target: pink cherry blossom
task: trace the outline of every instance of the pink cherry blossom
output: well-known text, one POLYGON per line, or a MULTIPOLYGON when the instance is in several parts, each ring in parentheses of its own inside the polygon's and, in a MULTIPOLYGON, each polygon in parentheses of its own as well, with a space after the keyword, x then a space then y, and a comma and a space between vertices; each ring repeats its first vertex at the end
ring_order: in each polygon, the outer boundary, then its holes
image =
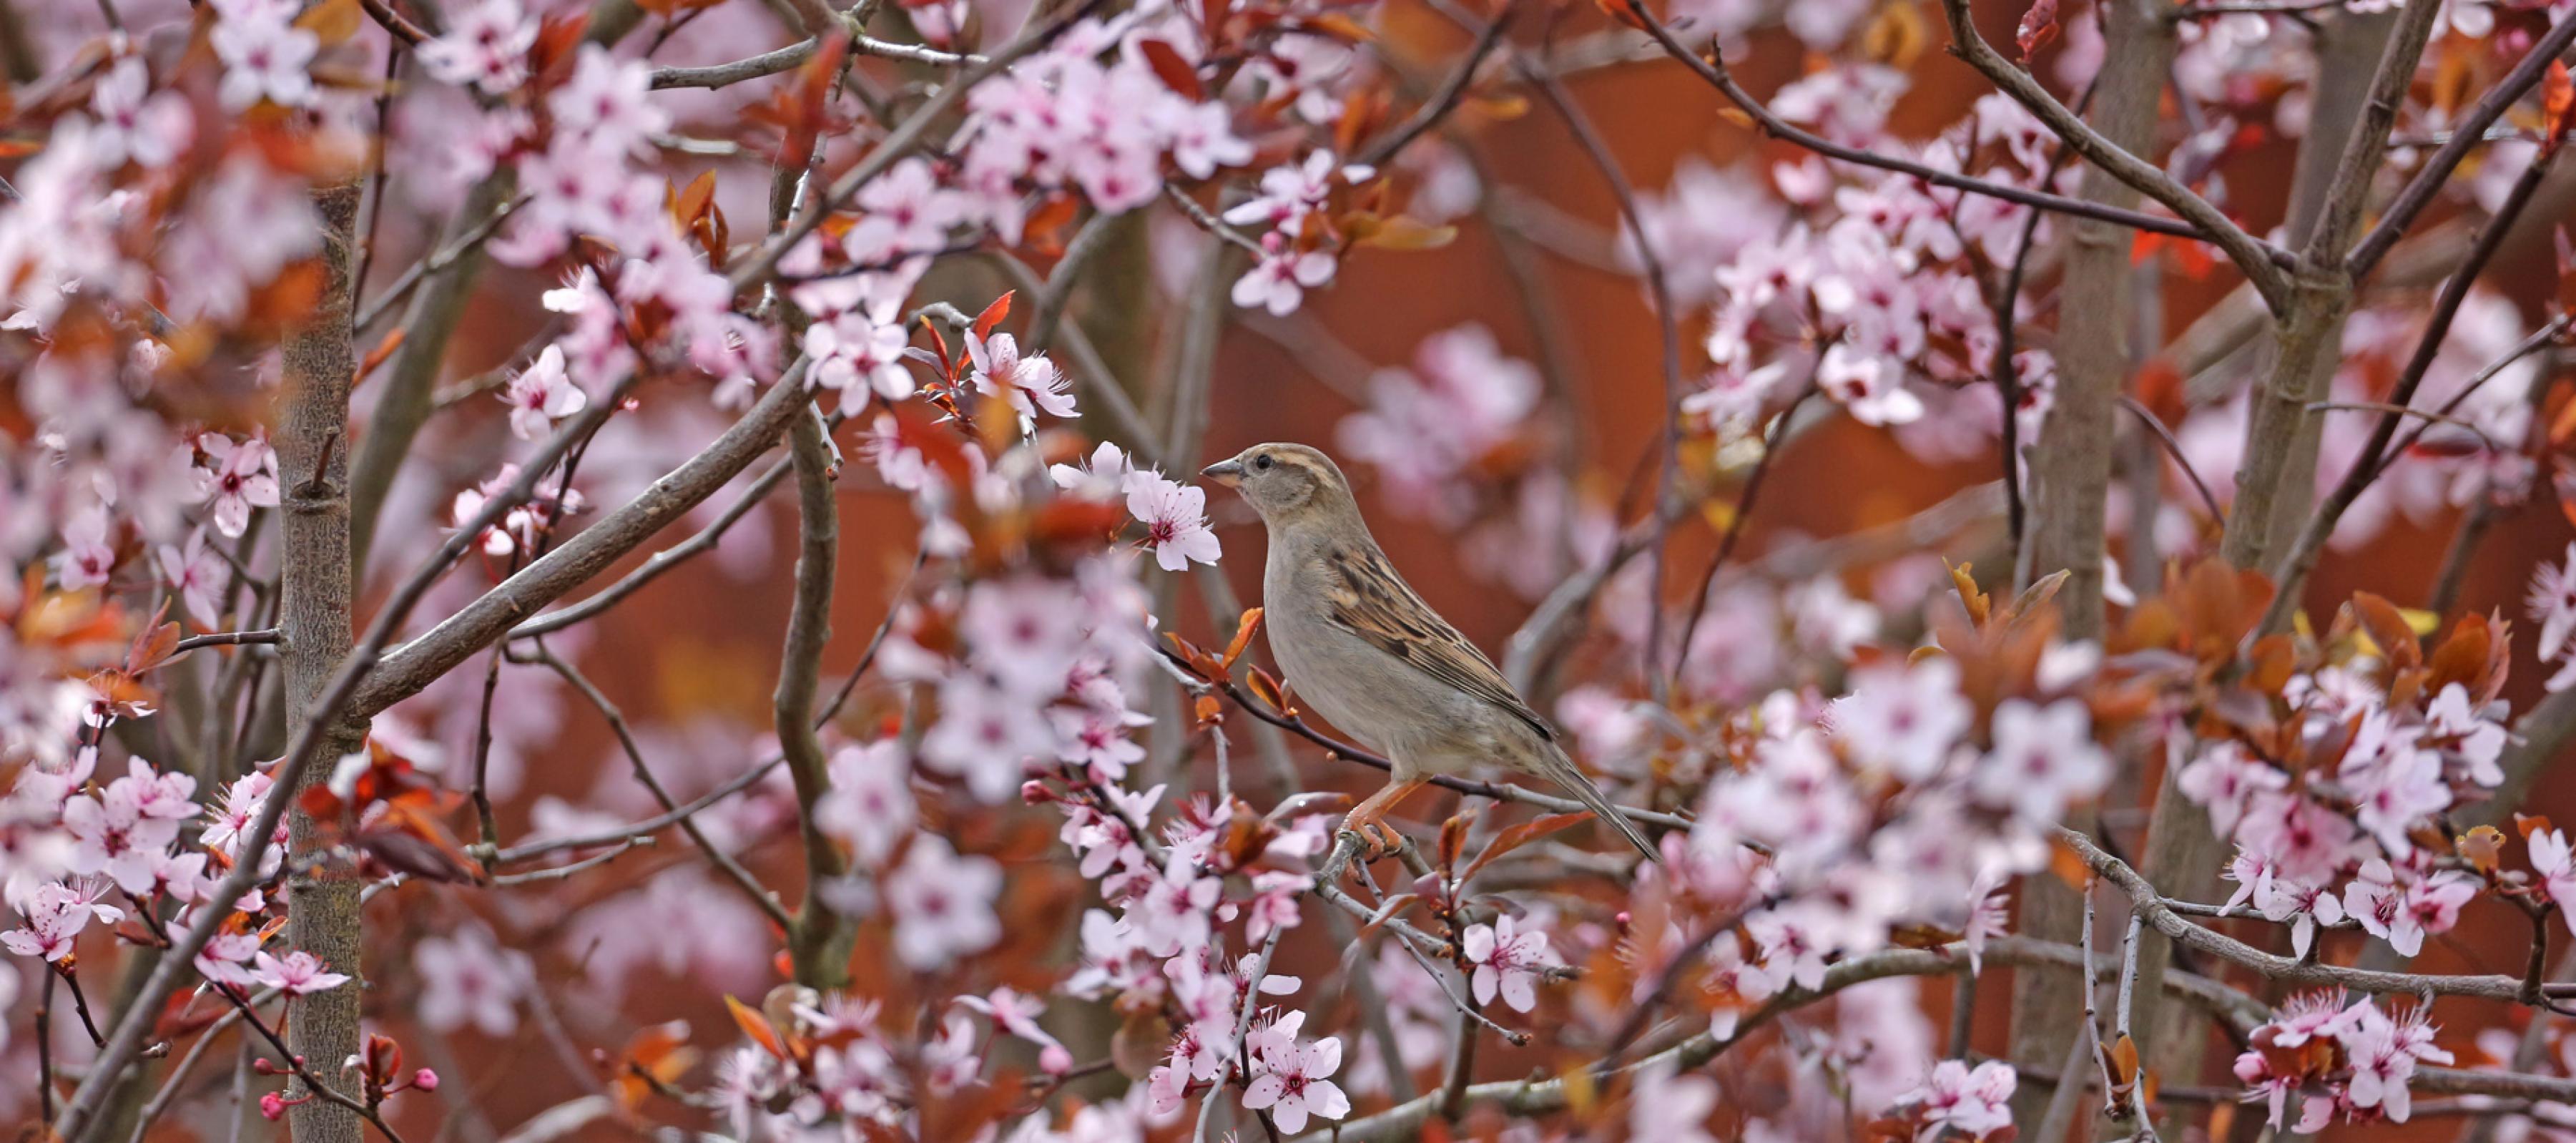
POLYGON ((194 133, 194 117, 184 96, 172 91, 151 92, 149 69, 139 56, 120 59, 95 86, 91 107, 100 122, 93 141, 100 166, 113 167, 129 160, 147 169, 169 166, 188 145, 194 133))
POLYGON ((1305 1013, 1295 1011, 1255 1031, 1250 1040, 1255 1066, 1255 1077, 1242 1096, 1246 1110, 1267 1110, 1282 1132, 1303 1132, 1310 1117, 1337 1121, 1348 1115, 1352 1107, 1342 1090, 1329 1079, 1341 1066, 1341 1044, 1336 1036, 1301 1043, 1297 1038, 1305 1013))
POLYGON ((35 957, 49 962, 60 961, 73 952, 75 940, 89 924, 115 925, 125 916, 121 908, 97 903, 107 890, 105 885, 95 885, 85 891, 60 882, 49 882, 37 887, 17 904, 26 922, 21 927, 0 933, 0 943, 17 955, 35 957))
POLYGON ((264 951, 256 955, 252 972, 254 979, 264 986, 278 989, 292 996, 309 995, 337 988, 351 979, 348 975, 326 971, 324 964, 310 953, 302 950, 294 950, 281 960, 264 951))
POLYGON ((549 344, 540 354, 536 362, 527 369, 513 376, 501 398, 510 408, 509 420, 512 434, 523 440, 539 440, 550 432, 555 422, 580 412, 588 405, 587 395, 568 377, 562 348, 549 344))
POLYGON ((1923 1084, 1903 1098, 1920 1103, 1922 1111, 1923 1138, 1937 1138, 1946 1130, 1954 1130, 1972 1139, 2011 1125, 2010 1100, 2018 1081, 2012 1065, 1997 1060, 1979 1064, 1972 1070, 1966 1062, 1945 1059, 1936 1066, 1923 1084))
POLYGON ((222 434, 207 433, 196 438, 196 447, 212 461, 213 467, 192 470, 200 498, 211 500, 213 521, 218 532, 229 538, 239 538, 247 529, 253 508, 275 507, 280 503, 276 455, 265 439, 255 436, 237 443, 222 434))
POLYGON ((189 616, 202 628, 213 630, 218 627, 225 607, 225 595, 231 584, 231 567, 221 554, 208 546, 203 529, 191 530, 184 547, 164 543, 154 553, 164 584, 180 596, 189 616))
POLYGON ((56 579, 62 588, 73 591, 108 584, 117 561, 116 550, 112 540, 112 521, 104 507, 92 506, 72 516, 63 526, 61 538, 63 547, 56 560, 56 579))
POLYGON ((651 136, 668 128, 671 118, 662 105, 650 99, 651 66, 640 61, 620 61, 597 44, 584 43, 570 79, 548 96, 546 105, 554 119, 558 136, 576 139, 593 155, 612 157, 644 151, 651 136))
POLYGON ((1967 730, 1974 714, 1958 693, 1958 668, 1946 659, 1935 657, 1913 664, 1880 665, 1855 672, 1852 694, 1836 703, 1831 712, 1836 735, 1864 764, 1884 768, 1907 780, 1922 780, 1947 761, 1950 749, 1967 730))
POLYGON ((919 835, 908 846, 904 861, 884 881, 885 904, 895 919, 893 946, 904 962, 916 971, 927 971, 991 947, 1001 939, 1002 929, 993 909, 1002 885, 1001 865, 987 857, 958 855, 946 840, 933 835, 919 835))
POLYGON ((918 813, 910 785, 911 768, 900 741, 888 739, 864 746, 845 746, 834 752, 829 763, 830 788, 815 808, 816 828, 850 846, 857 861, 864 867, 881 866, 899 841, 913 832, 918 813))
POLYGON ((2110 759, 2092 740, 2090 716, 2081 700, 2062 700, 2044 707, 2015 698, 1998 705, 1993 717, 1994 753, 1980 764, 1971 783, 1980 799, 1990 804, 2007 805, 2029 822, 2052 823, 2061 818, 2069 804, 2095 797, 2107 786, 2112 770, 2110 759))
POLYGON ((1479 924, 1468 927, 1462 938, 1462 950, 1468 962, 1474 965, 1471 982, 1478 1003, 1490 1004, 1498 993, 1513 1010, 1528 1013, 1537 1003, 1533 984, 1554 962, 1548 951, 1548 938, 1542 930, 1521 930, 1514 918, 1507 914, 1496 918, 1491 925, 1479 924))
POLYGON ((1213 564, 1221 557, 1220 543, 1205 519, 1205 491, 1199 487, 1179 484, 1155 473, 1141 472, 1128 482, 1127 509, 1147 529, 1144 544, 1154 551, 1157 564, 1167 571, 1183 571, 1191 561, 1213 564))
POLYGON ((265 99, 285 107, 304 107, 316 101, 316 90, 307 69, 320 44, 314 32, 292 25, 295 7, 276 0, 219 0, 214 5, 219 17, 209 38, 226 69, 218 97, 226 111, 239 112, 265 99))
POLYGON ((1023 358, 1012 334, 995 332, 989 339, 969 333, 966 341, 974 368, 971 379, 979 393, 1006 398, 1023 419, 1032 419, 1039 408, 1056 417, 1067 418, 1077 415, 1068 380, 1044 354, 1023 358))
POLYGON ((1278 231, 1263 236, 1261 254, 1254 266, 1233 284, 1230 296, 1235 305, 1249 309, 1265 309, 1274 316, 1284 317, 1300 308, 1305 290, 1321 287, 1333 278, 1337 265, 1330 255, 1318 250, 1297 251, 1278 231))
POLYGON ((471 5, 449 11, 450 24, 445 33, 419 46, 416 55, 424 69, 443 83, 474 86, 488 95, 501 95, 525 82, 527 75, 527 52, 535 43, 538 25, 526 17, 518 0, 479 0, 471 5))
POLYGON ((448 935, 427 936, 413 947, 413 966, 420 975, 423 990, 415 1008, 424 1025, 436 1031, 449 1032, 470 1025, 487 1037, 506 1038, 519 1026, 515 999, 533 980, 526 955, 498 947, 481 927, 469 927, 448 935))

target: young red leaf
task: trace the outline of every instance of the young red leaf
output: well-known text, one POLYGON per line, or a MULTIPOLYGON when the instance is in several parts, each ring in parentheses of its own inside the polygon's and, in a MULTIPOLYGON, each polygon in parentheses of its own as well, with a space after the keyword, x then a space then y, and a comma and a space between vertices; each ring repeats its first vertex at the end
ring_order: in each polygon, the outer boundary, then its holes
POLYGON ((1185 98, 1194 102, 1204 101, 1203 90, 1196 72, 1168 42, 1158 39, 1144 39, 1139 45, 1147 62, 1164 85, 1185 98))
POLYGON ((2040 48, 2055 38, 2059 31, 2057 20, 2058 0, 2035 0, 2017 27, 2015 40, 2020 48, 2023 61, 2026 65, 2040 48))
POLYGON ((1237 631, 1230 642, 1222 658, 1223 665, 1229 672, 1245 650, 1253 633, 1260 627, 1265 610, 1257 607, 1245 611, 1240 617, 1237 631))
POLYGON ((728 993, 725 999, 728 1010, 744 1033, 763 1049, 782 1061, 789 1058, 784 1044, 766 1018, 728 993))
POLYGON ((1007 318, 1015 291, 1006 291, 985 309, 976 319, 972 328, 977 338, 988 338, 994 328, 1007 318))
POLYGON ((1472 876, 1491 862, 1514 849, 1578 824, 1595 816, 1589 810, 1544 816, 1506 828, 1458 875, 1462 880, 1472 876))

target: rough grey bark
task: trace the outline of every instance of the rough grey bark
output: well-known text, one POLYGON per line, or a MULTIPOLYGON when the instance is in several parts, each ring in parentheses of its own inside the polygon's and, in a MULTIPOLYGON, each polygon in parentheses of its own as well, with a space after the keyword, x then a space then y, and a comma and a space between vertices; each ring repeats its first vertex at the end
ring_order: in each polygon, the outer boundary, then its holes
MULTIPOLYGON (((284 406, 275 438, 281 477, 280 655, 288 726, 304 726, 353 643, 348 477, 348 401, 356 361, 349 331, 354 232, 363 183, 353 180, 316 188, 312 198, 323 220, 322 264, 326 278, 315 310, 282 344, 284 406)), ((360 883, 346 862, 311 863, 328 841, 328 829, 298 808, 290 812, 289 864, 306 870, 289 874, 287 897, 292 945, 353 978, 341 987, 300 998, 292 1009, 289 1043, 324 1083, 342 1084, 339 1064, 359 1049, 363 977, 360 956, 360 883)), ((363 1121, 350 1110, 317 1098, 294 1106, 289 1121, 294 1143, 360 1143, 363 1121)), ((359 748, 367 731, 363 722, 334 718, 318 756, 331 759, 359 748)), ((288 797, 328 780, 330 765, 306 766, 288 797)))
MULTIPOLYGON (((2033 509, 2028 568, 2033 581, 2064 570, 2068 578, 2057 595, 2068 639, 2097 640, 2102 635, 2107 503, 2119 400, 2134 365, 2132 231, 2104 220, 2069 218, 2059 321, 2057 388, 2029 470, 2033 509)), ((2102 6, 2107 52, 2095 81, 2091 124, 2106 140, 2134 154, 2153 153, 2160 101, 2176 42, 2167 0, 2115 0, 2102 6)), ((2051 1069, 2065 1058, 2077 1028, 2064 1014, 2080 1010, 2080 981, 2071 973, 2023 970, 2014 977, 2010 1053, 2016 1065, 2051 1069)), ((2039 939, 2075 944, 2084 919, 2081 893, 2045 873, 2024 879, 2020 931, 2039 939)), ((2099 166, 2086 166, 2081 186, 2083 199, 2133 209, 2142 196, 2099 166)), ((2015 1096, 2016 1121, 2031 1131, 2045 1113, 2049 1091, 2031 1084, 2015 1096)))

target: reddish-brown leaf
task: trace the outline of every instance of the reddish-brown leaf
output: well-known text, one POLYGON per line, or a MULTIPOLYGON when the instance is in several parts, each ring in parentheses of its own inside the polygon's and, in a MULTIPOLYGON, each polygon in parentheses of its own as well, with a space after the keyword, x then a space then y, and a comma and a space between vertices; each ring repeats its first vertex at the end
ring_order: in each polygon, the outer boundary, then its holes
POLYGON ((973 324, 973 331, 978 338, 989 338, 992 332, 1009 314, 1015 291, 1006 291, 980 313, 973 324))
POLYGON ((1950 576, 1972 623, 1982 627, 1989 617, 1991 602, 1988 596, 1979 590, 1972 575, 1973 564, 1967 563, 1949 566, 1950 576))
POLYGON ((1288 705, 1284 687, 1260 666, 1254 664, 1248 672, 1247 682, 1254 694, 1280 714, 1291 715, 1295 713, 1288 705))
POLYGON ((2039 49, 2058 36, 2058 0, 2035 0, 2018 25, 2015 38, 2021 52, 2023 62, 2027 64, 2039 49))
POLYGON ((687 1045, 690 1029, 686 1020, 675 1020, 644 1028, 629 1038, 622 1051, 614 1074, 610 1078, 615 1098, 622 1110, 632 1113, 652 1091, 652 1081, 674 1082, 694 1064, 697 1053, 687 1045))
POLYGON ((1514 849, 1578 824, 1594 816, 1589 810, 1570 813, 1547 815, 1505 828, 1459 875, 1461 880, 1471 876, 1493 861, 1514 849))
POLYGON ((387 361, 402 345, 407 331, 399 327, 391 331, 370 350, 361 361, 352 378, 352 387, 362 382, 387 361))
POLYGON ((1247 610, 1239 617, 1238 628, 1228 645, 1222 659, 1222 663, 1229 673, 1246 649, 1252 636, 1260 626, 1265 612, 1263 608, 1256 607, 1247 610))
POLYGON ((139 675, 156 667, 169 658, 180 638, 180 628, 176 622, 160 622, 138 637, 128 656, 127 670, 132 674, 139 675))
POLYGON ((1203 101, 1202 86, 1194 69, 1168 42, 1160 39, 1146 39, 1141 41, 1140 48, 1148 64, 1164 85, 1185 98, 1195 102, 1203 101))
POLYGON ((2410 624, 2399 607, 2385 598, 2369 592, 2356 592, 2352 600, 2355 613, 2364 630, 2393 668, 2402 669, 2422 662, 2420 645, 2410 624))
POLYGON ((758 1012, 729 994, 724 997, 728 1010, 739 1027, 756 1044, 779 1060, 786 1061, 789 1057, 785 1045, 767 1019, 758 1012))
POLYGON ((2481 825, 2461 835, 2455 844, 2455 850, 2462 859, 2483 874, 2492 874, 2500 867, 2505 837, 2501 831, 2492 825, 2481 825))
POLYGON ((2265 695, 2278 698, 2297 668, 2295 645, 2287 634, 2277 633, 2260 639, 2253 647, 2244 681, 2247 686, 2265 695))

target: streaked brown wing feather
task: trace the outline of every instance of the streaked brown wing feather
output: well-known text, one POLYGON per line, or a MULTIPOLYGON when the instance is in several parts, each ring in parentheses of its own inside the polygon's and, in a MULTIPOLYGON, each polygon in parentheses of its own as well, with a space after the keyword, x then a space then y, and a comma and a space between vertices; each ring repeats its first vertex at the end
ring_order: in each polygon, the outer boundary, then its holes
POLYGON ((1324 553, 1327 612, 1332 621, 1388 654, 1469 695, 1501 707, 1527 723, 1545 739, 1553 740, 1556 732, 1518 696, 1499 671, 1479 650, 1425 604, 1398 576, 1379 551, 1335 546, 1324 553))

